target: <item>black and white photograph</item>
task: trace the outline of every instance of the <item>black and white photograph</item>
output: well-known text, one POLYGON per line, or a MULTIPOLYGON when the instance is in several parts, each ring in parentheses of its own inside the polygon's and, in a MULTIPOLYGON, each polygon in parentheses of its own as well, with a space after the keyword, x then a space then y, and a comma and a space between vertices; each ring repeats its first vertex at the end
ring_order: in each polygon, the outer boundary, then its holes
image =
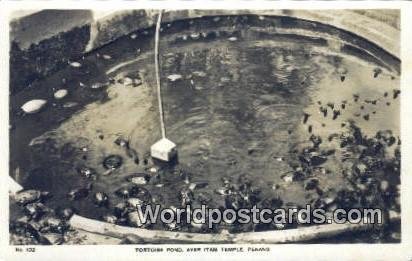
POLYGON ((404 160, 404 142, 409 143, 401 130, 401 101, 404 94, 401 45, 401 8, 310 8, 303 0, 300 8, 223 8, 175 8, 130 8, 125 0, 114 9, 52 7, 15 9, 9 12, 7 45, 8 85, 3 85, 8 99, 7 166, 2 167, 8 204, 8 243, 15 252, 30 252, 32 247, 57 245, 53 249, 79 245, 131 245, 135 260, 140 252, 160 252, 171 255, 189 251, 229 253, 275 254, 270 245, 294 244, 297 250, 300 245, 355 245, 399 246, 405 242, 403 211, 411 206, 401 205, 401 164, 404 160))

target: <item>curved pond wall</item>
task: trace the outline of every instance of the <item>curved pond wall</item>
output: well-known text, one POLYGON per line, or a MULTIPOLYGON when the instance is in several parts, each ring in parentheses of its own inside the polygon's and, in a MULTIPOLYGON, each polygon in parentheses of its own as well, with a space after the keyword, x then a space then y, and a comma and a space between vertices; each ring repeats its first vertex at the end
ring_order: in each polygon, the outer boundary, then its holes
MULTIPOLYGON (((158 11, 154 10, 134 10, 106 12, 97 12, 89 10, 46 10, 16 18, 10 23, 11 29, 10 34, 11 42, 10 84, 12 93, 22 90, 38 79, 49 75, 66 66, 68 61, 76 59, 121 37, 140 29, 153 27, 158 11), (37 60, 35 64, 25 62, 33 59, 37 60), (42 20, 54 26, 44 26, 42 20), (32 32, 36 32, 35 37, 32 32)), ((384 60, 399 73, 400 39, 399 22, 396 15, 379 16, 379 11, 367 10, 363 12, 347 10, 174 10, 164 12, 163 22, 165 23, 188 19, 200 18, 206 16, 245 15, 269 16, 267 25, 278 26, 290 22, 294 27, 282 32, 289 34, 292 30, 294 34, 321 37, 327 39, 331 45, 340 40, 343 44, 336 47, 349 52, 366 53, 384 60)))

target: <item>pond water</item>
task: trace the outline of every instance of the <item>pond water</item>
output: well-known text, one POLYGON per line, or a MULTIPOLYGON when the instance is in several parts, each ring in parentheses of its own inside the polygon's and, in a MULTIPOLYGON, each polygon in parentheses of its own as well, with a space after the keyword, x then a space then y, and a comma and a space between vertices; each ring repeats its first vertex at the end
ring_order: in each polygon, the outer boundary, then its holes
MULTIPOLYGON (((179 165, 170 167, 152 162, 149 156, 150 146, 160 138, 152 49, 152 31, 140 31, 134 36, 124 38, 86 56, 80 68, 69 67, 42 81, 30 90, 22 92, 11 98, 11 175, 25 187, 50 191, 53 196, 47 203, 53 207, 74 207, 79 214, 99 219, 123 199, 113 195, 116 190, 129 183, 126 179, 131 173, 147 173, 155 166, 160 174, 157 181, 143 186, 164 206, 180 206, 179 191, 188 186, 187 182, 206 182, 208 186, 194 190, 211 198, 211 206, 225 206, 224 198, 213 191, 222 187, 222 178, 227 177, 235 181, 242 175, 250 176, 253 186, 260 188, 262 199, 278 195, 285 203, 304 205, 317 197, 316 191, 303 190, 303 182, 284 182, 283 175, 291 171, 295 157, 293 150, 308 141, 312 134, 320 136, 325 142, 330 134, 341 132, 348 120, 353 120, 365 134, 372 136, 379 130, 391 129, 395 136, 399 136, 399 98, 393 99, 394 90, 399 88, 399 76, 395 71, 374 62, 350 55, 336 52, 327 43, 274 35, 259 38, 243 25, 236 27, 236 22, 231 30, 218 28, 199 35, 190 27, 172 34, 161 36, 161 79, 166 131, 168 138, 177 144, 179 165), (27 98, 48 98, 48 106, 38 114, 20 115, 17 110, 27 98), (76 201, 69 201, 66 194, 74 188, 83 187, 93 182, 93 190, 87 198, 76 201), (102 164, 104 158, 113 153, 123 158, 123 165, 108 175, 102 164), (105 192, 110 198, 109 209, 95 206, 91 195, 98 191, 105 192), (126 139, 138 155, 139 163, 123 148, 114 143, 118 137, 126 139), (96 180, 88 179, 78 174, 78 169, 86 166, 96 171, 96 180), (69 95, 61 101, 52 100, 53 91, 63 87, 69 90, 69 95), (173 81, 167 77, 174 74, 181 75, 180 79, 173 81), (94 89, 96 83, 108 83, 103 87, 94 89), (135 84, 129 84, 126 78, 135 79, 135 84), (326 117, 320 108, 328 110, 326 117), (188 177, 181 175, 181 171, 188 173, 188 177), (310 115, 305 122, 304 114, 310 115)), ((341 172, 342 159, 337 154, 321 166, 328 171, 317 176, 321 189, 331 195, 348 185, 341 172)))

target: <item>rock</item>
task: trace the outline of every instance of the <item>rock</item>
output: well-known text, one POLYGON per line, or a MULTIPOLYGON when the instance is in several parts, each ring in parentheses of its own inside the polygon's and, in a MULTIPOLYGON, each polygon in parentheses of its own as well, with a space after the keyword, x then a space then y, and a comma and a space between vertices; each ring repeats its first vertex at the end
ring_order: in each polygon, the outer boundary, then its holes
POLYGON ((196 184, 194 183, 190 183, 188 188, 193 191, 196 187, 196 184))
POLYGON ((102 54, 102 58, 106 60, 109 60, 113 58, 109 55, 104 54, 103 56, 102 54))
POLYGON ((12 222, 15 223, 19 225, 27 225, 29 223, 30 219, 28 216, 23 216, 18 218, 16 218, 18 219, 12 222))
POLYGON ((126 86, 132 85, 133 84, 133 80, 131 78, 127 77, 126 76, 123 80, 123 84, 126 86))
POLYGON ((336 199, 333 197, 327 197, 323 198, 323 201, 325 205, 329 205, 335 202, 336 199))
POLYGON ((223 187, 224 188, 219 188, 215 190, 215 193, 223 196, 230 195, 231 193, 230 189, 223 187))
POLYGON ((126 202, 128 206, 134 209, 137 209, 138 206, 143 206, 147 203, 142 200, 138 198, 128 198, 126 202))
POLYGON ((172 82, 174 82, 178 80, 182 79, 182 75, 178 74, 172 74, 166 77, 172 82))
POLYGON ((44 214, 50 211, 51 210, 41 203, 37 203, 39 202, 35 203, 26 204, 25 209, 26 214, 30 216, 33 219, 37 219, 41 217, 44 214))
POLYGON ((114 214, 118 217, 120 218, 126 216, 124 215, 128 213, 128 211, 127 204, 124 202, 120 202, 122 203, 118 203, 114 208, 114 214))
POLYGON ((390 186, 388 181, 386 180, 382 180, 380 183, 380 190, 383 192, 387 192, 389 190, 389 186, 390 186))
POLYGON ((205 77, 206 75, 206 73, 202 71, 196 71, 192 72, 193 75, 199 77, 205 77))
POLYGON ((180 223, 179 225, 176 221, 173 221, 169 223, 163 223, 163 225, 167 230, 172 231, 177 231, 181 229, 180 223))
POLYGON ((200 34, 198 33, 193 33, 189 36, 194 40, 198 40, 200 38, 200 34))
POLYGON ((337 203, 333 203, 327 206, 327 212, 333 213, 335 210, 339 208, 338 204, 337 203))
POLYGON ((127 181, 137 185, 143 185, 147 184, 150 180, 151 176, 145 173, 136 173, 131 175, 126 178, 127 181))
POLYGON ((40 200, 42 195, 40 191, 36 190, 24 190, 22 191, 17 193, 14 197, 14 198, 18 204, 25 205, 29 203, 32 203, 36 201, 40 200))
POLYGON ((100 89, 108 86, 110 84, 107 82, 95 82, 97 83, 93 83, 90 88, 94 90, 100 89))
POLYGON ((181 206, 185 207, 186 205, 190 204, 193 200, 194 196, 193 192, 189 189, 183 188, 180 192, 179 198, 181 202, 181 206))
POLYGON ((25 113, 30 114, 36 113, 38 112, 46 105, 47 101, 43 99, 34 99, 27 102, 23 105, 22 104, 21 108, 25 113))
POLYGON ((238 37, 229 37, 228 40, 232 42, 239 40, 236 38, 238 37))
POLYGON ((393 137, 393 132, 390 130, 381 130, 377 132, 375 136, 377 139, 382 140, 386 142, 393 137))
POLYGON ((142 187, 137 187, 137 190, 134 191, 132 196, 140 199, 147 203, 148 203, 152 202, 152 197, 149 191, 146 189, 142 187))
POLYGON ((220 80, 220 82, 225 83, 229 82, 231 79, 228 77, 221 77, 220 80))
POLYGON ((273 184, 271 188, 273 189, 271 190, 275 190, 275 191, 279 189, 280 189, 280 185, 278 184, 273 184))
POLYGON ((208 186, 208 182, 204 181, 197 181, 199 182, 194 182, 189 184, 189 189, 193 191, 195 189, 200 189, 204 188, 208 186))
POLYGON ((64 241, 63 235, 62 234, 54 233, 41 233, 40 237, 40 241, 46 244, 55 245, 61 245, 64 241))
POLYGON ((281 230, 286 229, 286 224, 282 223, 280 223, 276 222, 275 224, 274 222, 274 225, 277 230, 281 230))
POLYGON ((353 166, 353 168, 354 172, 359 176, 364 176, 366 173, 368 168, 367 167, 364 163, 358 163, 353 166))
POLYGON ((133 87, 137 87, 143 84, 143 81, 140 79, 133 79, 133 85, 132 83, 133 87))
POLYGON ((53 215, 46 217, 42 220, 42 223, 47 227, 47 231, 48 230, 55 233, 62 233, 68 229, 68 225, 62 220, 53 215))
POLYGON ((221 179, 224 185, 227 186, 228 186, 232 183, 232 179, 229 177, 222 177, 221 179))
POLYGON ((116 224, 118 219, 117 218, 116 216, 109 214, 107 214, 102 217, 102 218, 105 222, 113 224, 116 224))
POLYGON ((137 198, 141 200, 146 203, 151 202, 151 196, 148 190, 144 188, 136 186, 137 185, 129 185, 116 190, 115 194, 120 197, 125 198, 137 198))
POLYGON ((74 210, 71 208, 65 208, 60 211, 59 210, 59 215, 62 219, 66 220, 69 220, 74 213, 74 210))
POLYGON ((357 185, 356 183, 356 187, 360 192, 365 193, 368 191, 368 187, 364 184, 362 184, 358 183, 357 185))
POLYGON ((127 198, 134 192, 132 191, 136 188, 133 186, 124 186, 126 187, 119 188, 119 189, 115 191, 115 194, 119 197, 127 198))
POLYGON ((286 174, 288 175, 284 175, 282 178, 286 183, 290 183, 294 181, 294 175, 292 174, 286 174))
POLYGON ((113 142, 117 145, 121 147, 127 148, 129 147, 129 143, 128 140, 127 140, 123 138, 120 137, 118 138, 113 142))
POLYGON ((79 167, 77 170, 78 173, 87 178, 95 178, 96 176, 96 171, 94 169, 84 166, 83 167, 79 167))
POLYGON ((70 200, 78 200, 87 197, 92 187, 92 184, 90 183, 85 187, 81 188, 77 188, 72 190, 68 193, 68 196, 70 200))
POLYGON ((12 233, 10 233, 10 244, 15 245, 35 245, 39 243, 35 238, 31 236, 29 237, 23 235, 19 235, 12 233))
POLYGON ((311 190, 316 189, 319 183, 319 180, 314 178, 312 178, 308 180, 304 183, 304 189, 307 190, 311 190))
POLYGON ((206 192, 202 192, 197 194, 197 200, 203 204, 207 204, 208 203, 212 200, 211 195, 206 192))
POLYGON ((76 106, 79 104, 76 102, 68 102, 62 105, 64 106, 62 107, 67 108, 71 108, 76 106))
POLYGON ((82 64, 78 62, 73 62, 69 63, 70 66, 76 68, 78 68, 82 66, 82 64))
POLYGON ((94 197, 94 201, 95 205, 99 206, 99 207, 103 206, 107 206, 109 202, 109 198, 108 197, 104 192, 98 192, 96 193, 95 193, 94 197))
POLYGON ((66 89, 61 89, 57 91, 54 94, 54 98, 59 100, 62 99, 68 95, 68 90, 66 89))
POLYGON ((123 161, 122 157, 118 155, 110 155, 104 159, 103 164, 104 168, 109 169, 107 170, 112 170, 117 169, 122 165, 123 161))
POLYGON ((138 212, 137 211, 129 212, 127 216, 128 224, 132 226, 141 228, 142 227, 147 227, 151 224, 150 223, 148 219, 146 223, 144 223, 140 218, 140 216, 138 212))
POLYGON ((278 196, 275 196, 264 199, 261 203, 263 205, 261 206, 265 208, 276 209, 282 207, 283 203, 283 200, 278 196))

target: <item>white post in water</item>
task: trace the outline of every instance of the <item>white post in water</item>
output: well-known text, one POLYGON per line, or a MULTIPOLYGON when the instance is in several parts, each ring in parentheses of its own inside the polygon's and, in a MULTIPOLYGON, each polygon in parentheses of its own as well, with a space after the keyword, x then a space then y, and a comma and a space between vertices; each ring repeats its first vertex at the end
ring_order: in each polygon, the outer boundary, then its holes
POLYGON ((169 161, 176 156, 177 153, 176 146, 173 142, 166 138, 166 133, 164 121, 163 107, 162 103, 161 88, 160 77, 159 54, 159 39, 160 29, 162 17, 162 11, 160 9, 156 26, 155 37, 155 70, 157 86, 157 96, 159 111, 161 131, 162 135, 162 139, 161 139, 151 146, 151 157, 165 161, 169 161))

